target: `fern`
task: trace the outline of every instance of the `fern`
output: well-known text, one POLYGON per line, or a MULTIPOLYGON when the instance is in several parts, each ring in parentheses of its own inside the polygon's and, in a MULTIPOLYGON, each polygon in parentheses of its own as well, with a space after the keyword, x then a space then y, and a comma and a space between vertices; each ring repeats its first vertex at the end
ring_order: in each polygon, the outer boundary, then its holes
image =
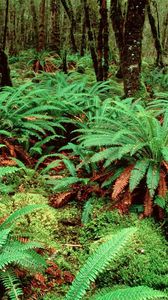
POLYGON ((123 249, 128 241, 131 239, 136 230, 135 228, 130 228, 126 229, 123 229, 122 231, 115 235, 108 241, 100 246, 97 250, 93 255, 89 257, 87 261, 78 274, 65 298, 66 300, 70 300, 74 299, 76 300, 81 299, 84 295, 90 284, 92 282, 96 279, 97 275, 101 273, 106 267, 107 265, 110 261, 115 259, 123 249))
POLYGON ((5 226, 10 226, 11 224, 12 223, 18 219, 19 218, 25 215, 26 214, 30 213, 37 209, 41 209, 49 207, 47 205, 31 204, 32 205, 28 205, 18 210, 17 210, 10 215, 1 225, 0 223, 0 230, 4 229, 5 228, 7 227, 5 226))
POLYGON ((23 293, 22 289, 20 287, 20 283, 14 272, 12 270, 8 270, 8 269, 4 271, 0 271, 0 279, 1 279, 3 284, 5 288, 8 292, 8 294, 11 300, 19 300, 23 293))
POLYGON ((140 182, 141 180, 144 176, 148 168, 150 161, 148 160, 139 160, 141 161, 137 161, 137 162, 134 167, 134 168, 131 172, 131 174, 129 182, 129 187, 131 192, 135 189, 140 182))
POLYGON ((90 298, 92 299, 90 300, 144 300, 153 299, 151 300, 158 299, 168 299, 168 296, 164 293, 145 286, 139 286, 137 287, 131 287, 119 289, 109 292, 105 293, 99 293, 90 298))
POLYGON ((12 166, 3 166, 5 167, 0 167, 0 177, 6 176, 10 174, 12 174, 20 170, 16 167, 12 166))
POLYGON ((22 295, 22 291, 19 285, 18 279, 13 271, 13 265, 16 265, 33 270, 37 270, 42 269, 46 267, 46 263, 44 258, 40 255, 34 251, 34 248, 41 248, 41 245, 39 243, 31 242, 25 244, 17 240, 12 233, 14 225, 15 225, 14 221, 15 221, 20 217, 26 214, 31 212, 35 209, 46 207, 46 205, 30 205, 16 211, 5 220, 0 226, 0 278, 4 285, 11 300, 15 299, 19 299, 19 296, 22 295))

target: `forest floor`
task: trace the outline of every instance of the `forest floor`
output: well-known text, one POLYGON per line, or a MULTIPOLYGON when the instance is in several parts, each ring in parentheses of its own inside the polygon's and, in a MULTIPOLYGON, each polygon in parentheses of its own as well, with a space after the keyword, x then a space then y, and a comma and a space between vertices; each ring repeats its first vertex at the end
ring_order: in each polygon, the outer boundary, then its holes
MULTIPOLYGON (((25 125, 27 132, 24 132, 21 125, 16 125, 17 120, 9 117, 11 110, 9 108, 9 115, 3 119, 3 126, 1 130, 11 131, 12 135, 8 142, 5 139, 7 150, 1 151, 1 157, 8 162, 4 165, 11 168, 17 165, 11 163, 11 156, 21 169, 20 173, 7 174, 5 180, 3 176, 2 184, 6 184, 4 191, 1 195, 0 210, 0 218, 1 222, 13 211, 30 204, 50 204, 48 208, 36 211, 25 217, 21 217, 15 224, 15 234, 21 235, 23 240, 29 240, 41 243, 43 249, 39 249, 39 253, 45 257, 47 262, 47 269, 42 272, 26 272, 22 269, 16 268, 15 272, 20 279, 24 294, 23 299, 28 300, 47 300, 64 299, 67 292, 78 271, 93 251, 111 235, 126 227, 136 226, 138 230, 136 236, 129 245, 125 247, 124 253, 117 258, 103 273, 99 275, 85 298, 89 300, 92 294, 102 288, 113 288, 127 286, 147 286, 168 293, 168 267, 167 244, 165 232, 165 220, 158 222, 152 217, 140 219, 138 214, 142 212, 142 202, 132 205, 126 213, 113 207, 108 193, 93 188, 89 189, 87 179, 81 189, 77 181, 72 181, 74 190, 69 190, 59 187, 59 183, 46 184, 46 179, 49 173, 51 180, 62 179, 69 172, 75 174, 73 165, 67 162, 66 158, 69 154, 69 149, 64 148, 59 152, 59 147, 65 147, 77 133, 70 134, 70 130, 76 129, 75 125, 65 121, 70 113, 65 110, 66 103, 63 112, 59 117, 67 130, 63 140, 54 135, 48 125, 47 136, 44 132, 44 138, 48 138, 49 133, 55 137, 45 144, 39 146, 36 134, 27 142, 29 126, 25 125), (21 144, 22 148, 17 148, 18 142, 21 144), (59 197, 55 188, 58 187, 59 197), (59 160, 64 159, 63 163, 59 160)), ((99 96, 99 89, 95 84, 95 79, 91 60, 89 56, 81 58, 74 56, 68 56, 68 72, 72 73, 66 77, 54 78, 51 72, 36 75, 32 69, 33 64, 31 51, 26 51, 17 58, 9 58, 13 83, 15 91, 13 98, 24 100, 24 107, 28 101, 36 101, 44 92, 44 88, 47 88, 48 99, 56 93, 58 101, 65 99, 70 102, 76 97, 80 98, 80 93, 88 89, 90 94, 100 98, 121 97, 123 93, 122 80, 116 80, 114 75, 117 69, 115 62, 111 63, 109 75, 110 92, 107 85, 102 87, 99 96), (60 80, 61 84, 55 84, 55 80, 60 80)), ((148 95, 148 101, 155 95, 168 89, 168 75, 163 74, 156 69, 152 70, 149 63, 143 62, 143 78, 145 94, 140 96, 138 100, 148 95)), ((50 56, 41 59, 41 64, 45 63, 49 70, 59 74, 61 67, 61 60, 57 57, 50 56)), ((24 112, 26 121, 33 120, 33 115, 37 119, 37 115, 30 114, 31 107, 28 107, 29 111, 27 115, 22 106, 19 113, 24 112)), ((100 164, 100 171, 93 172, 92 179, 99 178, 102 171, 100 164)), ((84 120, 81 111, 74 114, 74 119, 84 120)), ((59 136, 65 133, 60 126, 57 133, 59 136)), ((77 103, 71 109, 71 119, 76 108, 77 103)), ((18 103, 14 101, 13 108, 17 108, 18 103)), ((10 94, 10 89, 5 91, 10 94)), ((89 110, 85 106, 85 111, 89 110)), ((34 127, 33 130, 39 129, 34 127)))

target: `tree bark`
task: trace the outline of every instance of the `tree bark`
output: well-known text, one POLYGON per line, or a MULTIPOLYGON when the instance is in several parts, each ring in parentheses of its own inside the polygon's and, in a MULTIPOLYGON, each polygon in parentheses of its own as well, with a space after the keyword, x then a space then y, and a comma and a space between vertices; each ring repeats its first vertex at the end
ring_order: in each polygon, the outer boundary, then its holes
POLYGON ((155 19, 153 15, 152 14, 151 8, 149 0, 148 0, 147 7, 147 9, 148 17, 151 29, 152 34, 154 41, 157 54, 156 63, 157 66, 162 67, 164 66, 162 56, 162 48, 160 40, 158 31, 156 25, 155 19))
POLYGON ((98 62, 97 55, 94 44, 94 39, 91 26, 90 22, 89 7, 87 1, 88 0, 83 0, 84 6, 85 15, 87 31, 88 31, 88 37, 90 49, 92 59, 95 73, 97 79, 98 81, 98 62))
POLYGON ((124 44, 124 25, 125 19, 122 13, 121 5, 119 1, 117 0, 111 0, 111 10, 110 14, 112 23, 112 25, 115 35, 116 43, 119 51, 119 55, 120 63, 119 69, 116 75, 117 78, 123 78, 122 69, 122 63, 124 44))
POLYGON ((78 50, 76 44, 74 33, 76 25, 75 18, 74 19, 74 14, 70 0, 68 0, 68 3, 67 2, 66 0, 61 0, 63 6, 66 12, 71 24, 70 30, 70 34, 72 46, 72 50, 75 54, 78 50), (68 4, 69 3, 69 6, 68 4))
POLYGON ((51 42, 50 46, 51 50, 56 51, 56 53, 60 54, 60 20, 60 1, 58 0, 51 0, 50 6, 51 8, 51 21, 52 25, 51 38, 51 42))
POLYGON ((2 47, 4 51, 6 47, 6 39, 7 33, 8 19, 9 5, 9 0, 6 0, 6 4, 5 15, 5 24, 4 28, 3 43, 3 47, 2 47))
POLYGON ((139 0, 137 4, 137 0, 128 0, 128 7, 125 26, 124 42, 122 62, 122 69, 124 80, 124 86, 125 96, 128 97, 134 96, 140 88, 140 83, 141 63, 142 41, 143 30, 145 18, 145 14, 146 0, 139 0))
POLYGON ((36 50, 38 47, 38 21, 37 16, 36 9, 35 5, 34 0, 30 0, 30 7, 33 20, 32 19, 33 25, 33 45, 35 48, 36 50))
POLYGON ((39 52, 43 50, 44 50, 45 46, 45 3, 46 5, 45 0, 41 0, 40 7, 39 17, 40 17, 39 27, 38 44, 38 50, 37 48, 38 52, 39 52))

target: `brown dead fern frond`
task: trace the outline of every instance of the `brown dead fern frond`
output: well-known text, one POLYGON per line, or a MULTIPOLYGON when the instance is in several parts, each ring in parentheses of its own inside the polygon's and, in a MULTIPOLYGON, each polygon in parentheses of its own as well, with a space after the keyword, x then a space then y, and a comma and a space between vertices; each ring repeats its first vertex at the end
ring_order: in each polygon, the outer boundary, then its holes
POLYGON ((167 192, 166 176, 165 172, 162 170, 160 172, 160 178, 158 188, 158 196, 165 197, 167 192))
POLYGON ((125 169, 120 176, 119 176, 114 185, 112 195, 112 200, 117 200, 117 199, 120 194, 124 189, 127 185, 129 181, 132 169, 133 169, 134 165, 129 165, 129 166, 125 168, 125 169))
POLYGON ((148 188, 147 188, 144 200, 144 211, 143 216, 146 217, 150 217, 152 215, 153 209, 153 200, 151 196, 150 195, 148 188))
POLYGON ((162 162, 164 166, 165 167, 167 172, 168 172, 168 163, 165 161, 162 162))

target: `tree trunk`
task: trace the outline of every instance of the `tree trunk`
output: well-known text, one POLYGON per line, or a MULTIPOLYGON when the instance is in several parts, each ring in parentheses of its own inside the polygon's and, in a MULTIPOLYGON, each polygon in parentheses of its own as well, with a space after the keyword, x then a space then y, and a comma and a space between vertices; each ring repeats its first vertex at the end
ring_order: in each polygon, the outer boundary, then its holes
POLYGON ((58 0, 51 0, 50 4, 51 10, 51 27, 52 25, 51 32, 51 41, 50 46, 51 50, 55 51, 56 53, 60 54, 60 1, 58 0))
POLYGON ((82 26, 82 35, 81 46, 80 55, 83 56, 84 56, 86 47, 86 23, 85 16, 83 17, 82 26))
POLYGON ((162 48, 159 37, 158 31, 157 29, 155 20, 152 14, 151 7, 150 8, 150 3, 148 0, 147 7, 147 11, 150 25, 152 34, 154 41, 157 54, 156 65, 160 67, 163 67, 164 63, 163 65, 162 52, 162 48))
POLYGON ((163 51, 166 52, 167 52, 168 48, 168 14, 167 12, 163 25, 164 29, 163 27, 163 34, 162 43, 163 51))
POLYGON ((107 79, 108 73, 108 67, 109 69, 108 62, 108 54, 109 50, 108 43, 108 19, 107 8, 107 4, 106 0, 101 0, 100 3, 100 16, 101 16, 99 24, 98 44, 98 75, 97 77, 98 81, 102 81, 107 79))
POLYGON ((97 55, 94 44, 94 39, 92 31, 90 22, 89 7, 87 1, 88 0, 83 0, 84 6, 85 15, 87 31, 88 31, 88 37, 90 49, 92 59, 95 73, 97 79, 98 81, 98 62, 97 55))
POLYGON ((116 43, 119 51, 120 65, 119 69, 116 75, 117 78, 123 78, 122 69, 122 63, 124 44, 124 25, 125 19, 122 13, 121 5, 119 1, 117 0, 111 0, 111 11, 110 13, 111 17, 112 25, 115 35, 116 43))
POLYGON ((124 86, 125 96, 128 97, 134 96, 140 88, 140 84, 141 62, 142 42, 142 38, 145 16, 145 12, 146 0, 139 0, 137 5, 137 0, 128 0, 128 7, 125 26, 124 43, 122 62, 122 69, 124 80, 124 86))
POLYGON ((41 0, 40 6, 39 19, 40 17, 39 27, 38 44, 38 50, 37 48, 38 52, 39 52, 45 49, 45 0, 41 0))
POLYGON ((4 28, 3 43, 3 50, 5 50, 6 46, 6 39, 7 33, 8 19, 9 4, 9 0, 6 0, 6 4, 5 15, 5 24, 4 28))
POLYGON ((71 24, 70 30, 70 34, 72 47, 72 50, 75 54, 78 50, 77 49, 74 33, 76 25, 76 24, 73 11, 72 6, 70 0, 68 2, 65 0, 61 0, 61 2, 66 12, 71 24), (69 5, 67 4, 70 3, 69 4, 69 5))
POLYGON ((33 27, 33 45, 35 48, 36 50, 38 47, 38 21, 37 16, 36 9, 35 5, 34 0, 30 0, 30 8, 33 20, 32 19, 33 27))

